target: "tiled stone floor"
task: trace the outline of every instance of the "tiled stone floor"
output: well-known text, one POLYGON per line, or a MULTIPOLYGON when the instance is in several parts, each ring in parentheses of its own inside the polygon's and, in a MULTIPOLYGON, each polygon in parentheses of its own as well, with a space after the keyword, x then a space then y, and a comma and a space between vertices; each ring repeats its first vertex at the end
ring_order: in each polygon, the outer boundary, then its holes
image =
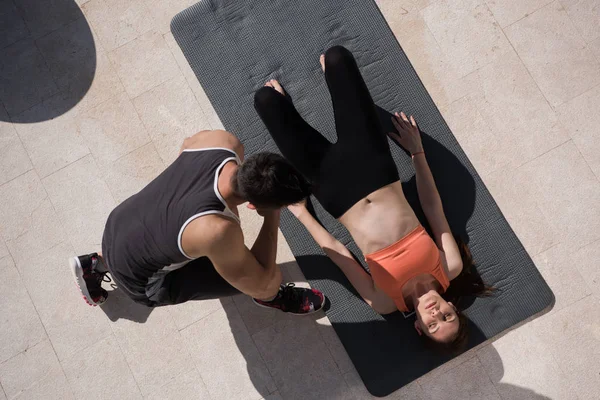
MULTIPOLYGON (((183 137, 221 124, 169 31, 169 19, 196 0, 1 0, 0 11, 0 398, 79 399, 370 399, 326 317, 298 319, 256 308, 244 296, 151 310, 135 305, 115 291, 104 308, 90 308, 79 298, 64 261, 70 256, 99 249, 104 220, 115 205, 137 191, 174 159, 183 137)), ((600 2, 593 0, 378 0, 379 6, 458 139, 556 295, 556 305, 549 313, 443 366, 391 395, 391 399, 600 399, 600 135, 600 2)), ((286 277, 301 283, 303 279, 283 239, 278 254, 286 277)), ((245 233, 251 243, 260 225, 259 218, 242 209, 245 233)))

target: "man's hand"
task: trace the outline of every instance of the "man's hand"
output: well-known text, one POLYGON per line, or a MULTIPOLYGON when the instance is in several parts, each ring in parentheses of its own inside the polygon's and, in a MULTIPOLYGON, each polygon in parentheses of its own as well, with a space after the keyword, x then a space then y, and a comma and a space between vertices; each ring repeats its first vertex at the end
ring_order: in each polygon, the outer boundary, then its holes
POLYGON ((423 148, 419 130, 413 116, 410 116, 410 121, 407 117, 404 112, 398 113, 396 112, 392 119, 394 125, 398 132, 397 133, 389 132, 388 135, 397 142, 410 153, 413 154, 423 151, 423 148))
POLYGON ((257 207, 250 203, 248 203, 247 207, 248 209, 256 211, 260 216, 267 218, 274 218, 279 217, 281 210, 282 209, 263 208, 257 207))
POLYGON ((295 204, 290 205, 287 207, 290 212, 297 218, 298 218, 307 211, 306 204, 306 199, 305 199, 300 202, 295 204))

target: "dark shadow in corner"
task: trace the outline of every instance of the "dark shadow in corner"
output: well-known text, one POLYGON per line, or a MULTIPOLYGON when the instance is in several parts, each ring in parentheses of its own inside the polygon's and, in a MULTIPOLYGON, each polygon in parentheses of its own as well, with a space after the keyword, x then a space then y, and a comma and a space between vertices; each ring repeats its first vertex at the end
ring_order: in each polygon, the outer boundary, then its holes
POLYGON ((113 290, 109 291, 109 295, 106 302, 99 306, 109 319, 114 322, 120 319, 130 320, 139 323, 145 323, 153 309, 153 308, 135 302, 131 299, 121 290, 111 283, 113 290))
POLYGON ((8 111, 8 117, 4 112, 0 113, 0 120, 9 120, 15 123, 33 123, 53 119, 65 113, 78 104, 88 91, 96 73, 96 48, 91 30, 80 8, 74 0, 55 0, 48 4, 48 2, 26 0, 2 0, 0 8, 0 23, 3 27, 0 42, 0 101, 8 111), (34 107, 43 102, 44 107, 34 107))

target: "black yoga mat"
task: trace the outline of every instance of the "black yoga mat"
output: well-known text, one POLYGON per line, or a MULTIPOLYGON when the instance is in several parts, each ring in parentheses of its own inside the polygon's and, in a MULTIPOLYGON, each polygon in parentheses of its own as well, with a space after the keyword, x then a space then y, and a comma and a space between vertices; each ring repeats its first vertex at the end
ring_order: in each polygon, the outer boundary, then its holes
MULTIPOLYGON (((387 129, 391 129, 389 112, 402 110, 415 115, 423 132, 424 145, 452 230, 468 242, 483 280, 499 289, 492 298, 468 299, 461 304, 471 322, 470 348, 547 308, 553 301, 553 295, 452 134, 375 4, 372 0, 205 0, 180 13, 171 23, 172 32, 225 127, 240 138, 249 154, 261 151, 279 151, 253 108, 253 95, 269 78, 279 79, 303 117, 331 140, 335 140, 334 121, 330 98, 317 58, 330 46, 341 44, 353 52, 387 129)), ((424 348, 413 328, 413 320, 398 313, 382 318, 359 298, 338 268, 328 260, 299 222, 286 212, 282 219, 282 230, 302 270, 312 286, 324 291, 331 302, 327 314, 367 388, 375 396, 387 395, 450 359, 424 348)), ((396 145, 390 144, 409 200, 420 216, 412 163, 409 156, 396 145)), ((316 214, 325 227, 351 249, 359 260, 364 259, 346 230, 334 220, 315 202, 316 214)), ((366 163, 370 160, 354 160, 366 163)))

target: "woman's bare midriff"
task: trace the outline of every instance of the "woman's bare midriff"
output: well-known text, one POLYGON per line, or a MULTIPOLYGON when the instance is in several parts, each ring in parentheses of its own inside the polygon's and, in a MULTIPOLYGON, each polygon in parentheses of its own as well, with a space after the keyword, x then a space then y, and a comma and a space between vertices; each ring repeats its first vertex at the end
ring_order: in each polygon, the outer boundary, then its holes
POLYGON ((419 222, 403 193, 401 183, 397 181, 370 194, 358 202, 339 218, 340 222, 346 227, 363 253, 369 254, 384 248, 398 241, 417 227, 419 222))

